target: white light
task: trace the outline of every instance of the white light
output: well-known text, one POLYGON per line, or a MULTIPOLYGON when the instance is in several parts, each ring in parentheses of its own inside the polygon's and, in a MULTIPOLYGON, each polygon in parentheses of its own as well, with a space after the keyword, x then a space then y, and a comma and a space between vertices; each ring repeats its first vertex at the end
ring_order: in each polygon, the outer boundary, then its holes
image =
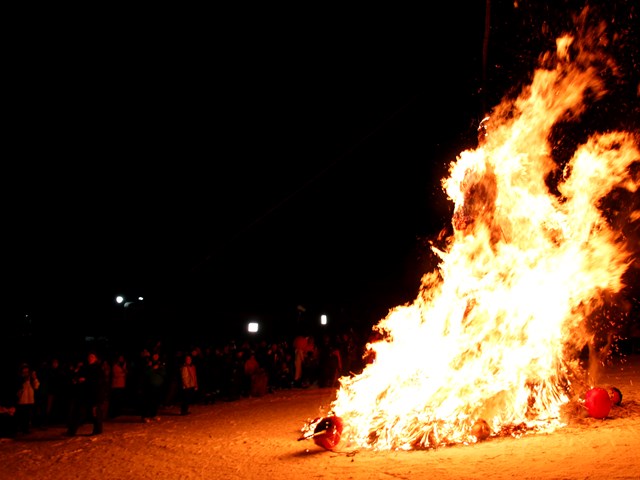
POLYGON ((119 294, 116 298, 116 302, 119 304, 120 304, 124 301, 124 297, 120 295, 119 294))
POLYGON ((249 332, 253 333, 258 332, 259 326, 257 322, 249 322, 248 327, 248 332, 249 332))
POLYGON ((327 315, 323 314, 322 316, 321 314, 320 321, 321 325, 326 325, 327 323, 327 315))

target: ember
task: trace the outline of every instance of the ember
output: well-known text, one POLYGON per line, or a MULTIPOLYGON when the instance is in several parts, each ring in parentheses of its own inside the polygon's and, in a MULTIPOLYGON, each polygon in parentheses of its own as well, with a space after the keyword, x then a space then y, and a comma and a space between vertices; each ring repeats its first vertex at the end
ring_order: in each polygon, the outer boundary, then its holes
POLYGON ((621 232, 615 231, 600 209, 606 196, 614 190, 636 192, 640 182, 631 173, 631 165, 640 159, 636 136, 626 131, 610 131, 590 136, 568 159, 561 180, 552 187, 548 183, 557 169, 549 139, 556 124, 579 118, 590 102, 607 94, 601 72, 615 63, 603 51, 605 31, 600 25, 593 31, 577 27, 581 35, 559 37, 555 55, 545 55, 543 68, 536 70, 529 86, 514 100, 505 100, 491 112, 479 148, 462 152, 450 166, 449 175, 441 184, 455 206, 451 232, 444 246, 431 246, 440 261, 437 271, 423 275, 419 294, 413 303, 395 307, 374 328, 381 338, 366 345, 372 360, 359 375, 340 378, 340 386, 330 411, 344 420, 343 441, 347 444, 379 450, 433 448, 444 445, 474 443, 490 436, 548 432, 563 426, 562 407, 580 397, 589 388, 577 355, 594 339, 586 321, 603 303, 604 295, 615 295, 624 288, 622 278, 630 263, 630 248, 621 232))

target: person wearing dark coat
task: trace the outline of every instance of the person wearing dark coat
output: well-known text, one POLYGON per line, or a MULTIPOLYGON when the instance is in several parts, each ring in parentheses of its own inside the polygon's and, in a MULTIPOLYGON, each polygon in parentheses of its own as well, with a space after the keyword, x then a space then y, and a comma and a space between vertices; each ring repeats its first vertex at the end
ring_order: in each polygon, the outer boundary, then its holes
POLYGON ((160 419, 158 412, 165 392, 166 366, 159 353, 154 352, 151 356, 143 370, 142 401, 141 419, 145 424, 152 420, 159 421, 160 419))
POLYGON ((73 390, 72 407, 69 416, 67 435, 74 436, 81 425, 86 422, 91 422, 93 427, 91 435, 100 435, 103 431, 103 426, 104 412, 102 411, 108 394, 108 380, 95 352, 90 352, 87 357, 87 363, 79 366, 73 381, 73 390))

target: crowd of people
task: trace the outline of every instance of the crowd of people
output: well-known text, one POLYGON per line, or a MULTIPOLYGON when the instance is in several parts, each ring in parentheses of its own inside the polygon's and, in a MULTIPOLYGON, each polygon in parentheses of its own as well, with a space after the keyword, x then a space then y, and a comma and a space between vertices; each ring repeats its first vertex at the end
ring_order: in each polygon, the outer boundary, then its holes
POLYGON ((74 358, 53 352, 36 362, 16 358, 18 372, 11 378, 2 379, 0 387, 0 437, 11 438, 29 435, 32 429, 63 425, 67 436, 75 436, 82 424, 92 424, 91 435, 101 435, 104 423, 123 415, 137 416, 143 422, 159 421, 162 410, 175 406, 179 415, 189 415, 191 405, 235 400, 251 396, 258 397, 282 389, 317 387, 339 387, 339 377, 355 373, 364 366, 363 343, 352 330, 340 334, 298 335, 291 339, 269 342, 265 340, 228 341, 221 345, 192 344, 178 348, 170 348, 161 340, 145 341, 138 350, 125 352, 107 347, 97 348, 91 346, 74 358))

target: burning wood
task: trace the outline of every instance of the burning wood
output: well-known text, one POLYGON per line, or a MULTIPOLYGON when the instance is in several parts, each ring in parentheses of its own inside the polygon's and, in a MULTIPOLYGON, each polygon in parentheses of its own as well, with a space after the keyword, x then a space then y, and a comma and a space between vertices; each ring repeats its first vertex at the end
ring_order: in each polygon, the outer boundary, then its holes
POLYGON ((640 179, 629 172, 640 159, 637 136, 622 130, 593 135, 576 148, 556 186, 548 183, 559 167, 552 158, 550 140, 555 124, 578 119, 590 102, 606 94, 600 68, 614 65, 599 46, 606 32, 600 27, 580 37, 565 36, 557 40, 557 53, 544 57, 545 68, 537 69, 529 86, 514 100, 506 100, 490 114, 486 133, 479 148, 462 152, 450 166, 449 176, 441 184, 455 206, 452 233, 444 247, 432 249, 441 261, 437 270, 423 275, 419 294, 412 304, 395 307, 373 328, 383 335, 366 346, 373 359, 359 375, 340 378, 340 386, 330 411, 345 422, 341 437, 346 444, 379 450, 433 448, 445 445, 474 443, 490 436, 548 432, 563 426, 562 407, 582 396, 588 387, 575 376, 581 370, 577 357, 592 337, 585 326, 588 318, 602 305, 605 294, 613 298, 625 287, 622 279, 631 262, 631 250, 623 235, 609 224, 599 207, 613 190, 637 191, 640 179))

